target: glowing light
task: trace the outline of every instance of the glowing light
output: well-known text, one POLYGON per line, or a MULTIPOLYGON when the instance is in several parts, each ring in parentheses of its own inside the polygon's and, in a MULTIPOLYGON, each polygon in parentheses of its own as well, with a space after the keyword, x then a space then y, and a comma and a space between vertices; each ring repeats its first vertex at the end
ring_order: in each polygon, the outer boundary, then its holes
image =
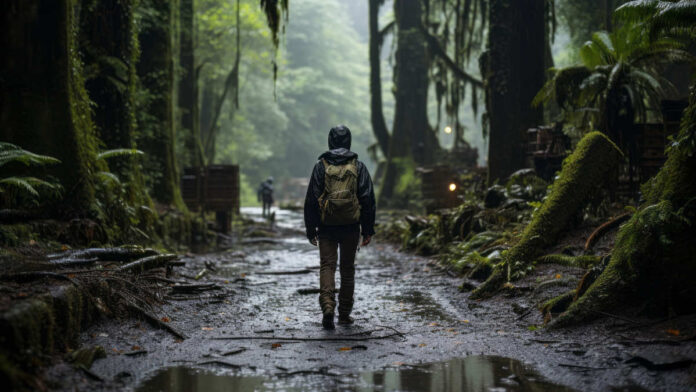
POLYGON ((449 186, 449 190, 452 191, 452 192, 456 190, 457 186, 455 183, 450 183, 449 186))
POLYGON ((444 128, 444 132, 447 134, 451 134, 452 132, 452 128, 451 126, 447 126, 444 128))

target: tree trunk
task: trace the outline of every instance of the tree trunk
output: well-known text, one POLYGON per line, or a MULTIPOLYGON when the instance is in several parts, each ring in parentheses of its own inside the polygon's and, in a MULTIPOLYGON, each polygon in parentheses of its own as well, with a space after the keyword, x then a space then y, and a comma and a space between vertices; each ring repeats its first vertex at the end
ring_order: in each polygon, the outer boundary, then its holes
POLYGON ((137 109, 148 116, 147 124, 140 124, 146 129, 139 144, 146 153, 155 163, 149 174, 154 180, 152 192, 155 199, 164 204, 174 205, 181 209, 185 209, 180 192, 177 164, 175 157, 174 107, 173 102, 175 89, 174 58, 175 47, 176 3, 163 0, 143 0, 141 6, 148 12, 143 12, 144 18, 139 36, 141 51, 141 55, 138 70, 143 89, 147 90, 150 99, 137 109))
POLYGON ((543 114, 541 108, 532 108, 531 101, 543 85, 546 41, 545 37, 544 0, 491 0, 489 14, 489 36, 487 60, 482 71, 487 81, 486 96, 487 115, 489 120, 489 130, 488 179, 489 183, 505 178, 515 171, 524 167, 525 161, 524 143, 526 130, 541 123, 543 114))
MULTIPOLYGON (((131 1, 105 0, 92 0, 89 4, 83 5, 80 17, 80 47, 85 67, 95 72, 86 72, 93 77, 86 81, 85 85, 91 99, 94 103, 94 120, 98 134, 107 149, 128 148, 136 148, 135 137, 136 124, 135 101, 137 85, 137 75, 136 66, 139 56, 135 22, 135 4, 131 1)), ((140 170, 139 157, 128 156, 109 162, 110 169, 126 182, 129 190, 128 194, 131 202, 145 202, 149 199, 144 189, 142 174, 140 170)))
POLYGON ((198 90, 195 72, 194 37, 195 27, 194 23, 195 7, 195 0, 181 0, 180 19, 180 63, 183 73, 179 82, 178 104, 181 115, 181 131, 185 134, 186 164, 190 166, 203 166, 203 157, 199 147, 200 145, 198 123, 198 90))
POLYGON ((0 41, 3 51, 0 70, 0 140, 14 143, 38 153, 50 155, 60 159, 62 163, 48 170, 59 179, 64 188, 64 206, 55 210, 65 215, 79 215, 88 210, 94 201, 93 170, 99 166, 95 159, 98 142, 90 114, 89 101, 84 87, 83 72, 78 53, 78 44, 75 40, 77 28, 76 2, 71 0, 5 0, 0 7, 3 30, 0 41))
POLYGON ((390 143, 387 164, 380 194, 380 202, 382 203, 392 198, 394 187, 402 173, 395 161, 412 160, 419 165, 424 165, 432 162, 439 146, 436 136, 429 127, 427 112, 428 78, 429 58, 425 38, 421 29, 422 7, 421 0, 395 0, 394 7, 397 35, 396 63, 394 71, 395 97, 395 115, 392 136, 390 143))
POLYGON ((384 157, 387 157, 389 152, 389 136, 383 111, 381 76, 381 60, 380 56, 382 39, 378 24, 379 8, 384 0, 369 0, 369 50, 370 72, 371 113, 372 128, 380 149, 384 157))

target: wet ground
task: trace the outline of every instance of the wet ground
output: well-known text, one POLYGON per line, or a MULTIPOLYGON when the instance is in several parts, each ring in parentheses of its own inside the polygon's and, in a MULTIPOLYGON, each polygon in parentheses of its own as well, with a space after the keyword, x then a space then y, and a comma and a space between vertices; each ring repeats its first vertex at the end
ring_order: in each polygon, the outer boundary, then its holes
MULTIPOLYGON (((545 331, 537 311, 528 311, 541 294, 535 290, 519 298, 500 297, 485 302, 470 301, 457 289, 461 281, 438 269, 435 261, 404 254, 387 245, 373 244, 359 251, 356 263, 355 325, 322 331, 318 299, 318 252, 296 229, 302 227, 300 214, 277 210, 277 224, 286 234, 275 238, 250 238, 225 251, 185 257, 186 267, 176 269, 181 276, 193 277, 207 265, 216 271, 207 273, 199 281, 216 283, 222 288, 190 297, 172 298, 158 315, 187 336, 185 341, 135 320, 106 320, 81 335, 83 346, 102 345, 107 351, 107 358, 96 360, 90 370, 103 381, 94 380, 62 363, 47 370, 47 379, 61 390, 212 391, 257 391, 275 390, 304 391, 344 390, 349 391, 594 391, 696 390, 696 343, 690 340, 675 345, 670 336, 647 346, 640 327, 614 318, 569 331, 545 331)), ((563 270, 563 277, 574 278, 580 272, 563 270)), ((661 330, 667 328, 655 322, 650 328, 661 330)), ((244 211, 257 219, 259 210, 244 211)), ((560 271, 539 271, 556 276, 560 271)))

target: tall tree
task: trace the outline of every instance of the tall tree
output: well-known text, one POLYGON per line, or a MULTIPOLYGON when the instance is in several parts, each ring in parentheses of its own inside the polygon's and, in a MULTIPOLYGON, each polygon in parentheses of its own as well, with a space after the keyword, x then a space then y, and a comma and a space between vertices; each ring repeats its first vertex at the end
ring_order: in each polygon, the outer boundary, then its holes
POLYGON ((33 152, 54 156, 63 162, 50 170, 61 182, 65 190, 63 208, 55 210, 67 215, 82 214, 89 210, 94 200, 93 173, 98 164, 95 157, 98 142, 90 114, 89 101, 84 85, 84 78, 76 36, 78 21, 76 13, 79 8, 74 0, 7 0, 0 5, 0 14, 3 30, 0 40, 3 50, 0 68, 0 140, 31 148, 33 152))
POLYGON ((141 4, 141 30, 139 34, 141 53, 138 70, 144 97, 141 101, 139 109, 142 115, 140 125, 143 130, 139 144, 149 158, 147 167, 149 176, 153 179, 152 194, 155 199, 164 204, 174 205, 181 209, 185 209, 180 193, 177 163, 175 156, 175 135, 174 112, 175 76, 174 68, 175 60, 175 44, 177 3, 164 0, 143 0, 141 4))
POLYGON ((533 108, 531 102, 544 83, 545 40, 545 0, 490 0, 488 43, 488 50, 482 59, 482 73, 486 81, 486 104, 489 127, 488 177, 489 183, 503 179, 525 165, 524 138, 527 129, 541 123, 543 114, 541 108, 533 108))
POLYGON ((198 87, 196 71, 194 50, 195 42, 195 0, 181 0, 180 11, 180 38, 179 63, 183 73, 179 81, 178 92, 178 106, 180 111, 181 129, 185 136, 186 164, 199 167, 203 166, 203 159, 200 145, 199 128, 198 87))
POLYGON ((380 54, 385 33, 393 24, 385 27, 386 31, 380 31, 378 20, 380 7, 384 2, 384 0, 369 0, 369 50, 370 72, 370 85, 371 119, 373 131, 377 140, 378 145, 382 155, 386 157, 389 153, 389 142, 390 136, 387 127, 383 111, 383 107, 381 77, 381 58, 380 54))
MULTIPOLYGON (((137 73, 136 66, 139 56, 139 51, 136 30, 136 2, 131 0, 90 0, 83 4, 80 16, 80 30, 79 37, 80 51, 85 67, 85 86, 93 105, 93 118, 99 138, 107 149, 135 148, 136 118, 137 73)), ((126 156, 110 161, 110 169, 127 183, 129 202, 143 202, 149 199, 143 185, 143 180, 138 156, 126 156)))

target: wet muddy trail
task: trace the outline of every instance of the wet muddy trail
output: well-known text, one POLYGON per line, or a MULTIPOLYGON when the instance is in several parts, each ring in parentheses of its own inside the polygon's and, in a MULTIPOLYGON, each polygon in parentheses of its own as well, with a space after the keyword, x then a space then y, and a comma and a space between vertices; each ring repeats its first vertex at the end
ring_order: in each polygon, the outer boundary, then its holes
MULTIPOLYGON (((193 277, 207 265, 212 269, 198 283, 216 283, 221 289, 204 292, 192 297, 171 298, 158 315, 188 338, 182 340, 137 320, 105 320, 81 335, 82 346, 102 345, 108 357, 95 361, 90 371, 102 378, 100 382, 61 363, 47 370, 47 380, 59 383, 66 390, 209 391, 303 390, 389 391, 396 390, 421 391, 596 391, 691 390, 693 378, 688 368, 677 371, 654 371, 628 361, 636 347, 621 345, 616 334, 606 334, 607 323, 569 331, 548 331, 528 327, 534 323, 511 311, 511 298, 500 298, 480 302, 468 301, 468 294, 457 291, 460 281, 439 270, 434 261, 400 253, 388 245, 374 244, 360 250, 356 262, 355 324, 348 327, 339 326, 333 331, 323 331, 318 301, 318 250, 307 242, 297 228, 303 227, 300 214, 278 210, 277 223, 287 234, 273 239, 246 239, 227 251, 185 256, 186 266, 176 270, 179 275, 193 277)), ((256 209, 245 211, 259 220, 256 209)))

